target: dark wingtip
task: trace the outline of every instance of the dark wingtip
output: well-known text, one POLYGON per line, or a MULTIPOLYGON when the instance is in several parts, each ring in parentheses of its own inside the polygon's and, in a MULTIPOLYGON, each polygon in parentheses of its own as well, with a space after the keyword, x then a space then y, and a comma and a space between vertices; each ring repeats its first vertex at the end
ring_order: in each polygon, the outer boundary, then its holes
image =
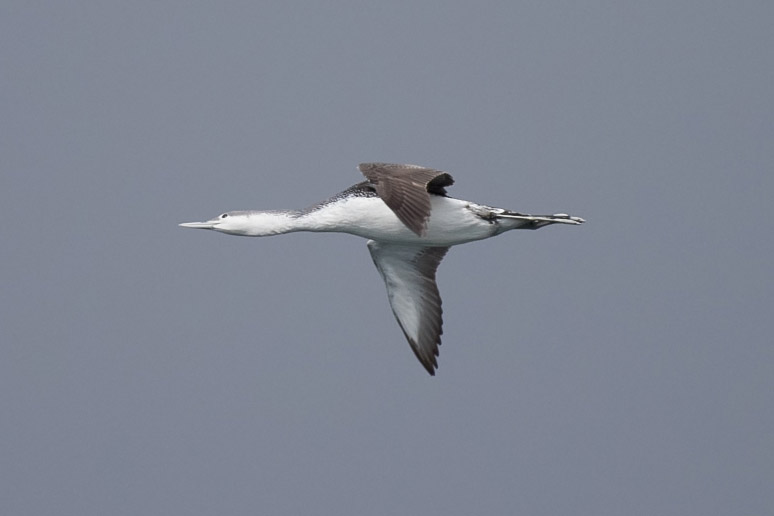
MULTIPOLYGON (((426 358, 421 357, 414 347, 412 345, 412 350, 414 350, 416 356, 419 360, 422 365, 425 369, 431 376, 435 376, 438 365, 436 357, 438 357, 439 353, 437 348, 435 349, 433 354, 429 358, 425 357, 426 358)), ((440 345, 440 342, 437 344, 440 345)))

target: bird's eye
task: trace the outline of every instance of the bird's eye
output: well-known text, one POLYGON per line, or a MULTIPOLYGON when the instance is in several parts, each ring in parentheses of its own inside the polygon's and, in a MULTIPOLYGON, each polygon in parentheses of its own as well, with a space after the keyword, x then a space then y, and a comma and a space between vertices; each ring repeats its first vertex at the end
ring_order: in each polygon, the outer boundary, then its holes
POLYGON ((225 213, 221 215, 222 220, 223 218, 227 218, 228 214, 225 213))

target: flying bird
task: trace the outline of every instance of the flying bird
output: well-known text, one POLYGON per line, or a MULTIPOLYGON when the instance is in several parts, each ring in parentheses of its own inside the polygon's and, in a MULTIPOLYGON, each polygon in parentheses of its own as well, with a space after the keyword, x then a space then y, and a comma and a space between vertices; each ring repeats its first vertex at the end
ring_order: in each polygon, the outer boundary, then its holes
POLYGON ((205 222, 181 223, 183 227, 205 229, 241 236, 268 236, 299 231, 348 233, 369 239, 367 245, 375 265, 385 283, 389 302, 396 319, 417 358, 431 376, 435 374, 442 331, 442 304, 436 282, 437 268, 451 246, 492 237, 513 229, 537 229, 556 223, 577 225, 586 222, 581 218, 561 213, 552 215, 530 215, 449 197, 445 189, 454 183, 452 176, 442 171, 410 164, 364 163, 358 166, 366 179, 324 201, 302 210, 258 211, 229 211, 205 222))

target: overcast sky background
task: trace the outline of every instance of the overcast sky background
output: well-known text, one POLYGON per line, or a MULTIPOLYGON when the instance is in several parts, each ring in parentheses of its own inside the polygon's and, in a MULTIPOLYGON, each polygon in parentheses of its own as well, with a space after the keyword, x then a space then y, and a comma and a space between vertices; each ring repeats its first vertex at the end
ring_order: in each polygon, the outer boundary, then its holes
POLYGON ((0 8, 0 341, 0 512, 9 515, 329 514, 768 515, 774 506, 774 300, 772 200, 774 193, 774 4, 768 1, 542 2, 311 2, 4 2, 0 8), (448 170, 457 180, 451 195, 530 213, 566 212, 587 218, 587 225, 518 232, 452 249, 438 272, 446 322, 438 375, 431 379, 415 359, 389 309, 383 284, 361 239, 346 235, 295 234, 258 240, 178 228, 228 210, 302 208, 362 180, 355 166, 362 161, 410 162, 448 170))

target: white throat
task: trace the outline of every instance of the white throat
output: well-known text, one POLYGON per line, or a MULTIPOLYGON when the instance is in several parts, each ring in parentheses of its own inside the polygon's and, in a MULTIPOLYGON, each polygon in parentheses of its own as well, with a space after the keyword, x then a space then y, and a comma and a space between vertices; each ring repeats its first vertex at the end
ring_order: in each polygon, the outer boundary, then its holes
POLYGON ((214 220, 211 229, 228 234, 247 236, 268 236, 281 234, 304 229, 299 222, 299 212, 295 211, 244 211, 227 213, 214 220))

